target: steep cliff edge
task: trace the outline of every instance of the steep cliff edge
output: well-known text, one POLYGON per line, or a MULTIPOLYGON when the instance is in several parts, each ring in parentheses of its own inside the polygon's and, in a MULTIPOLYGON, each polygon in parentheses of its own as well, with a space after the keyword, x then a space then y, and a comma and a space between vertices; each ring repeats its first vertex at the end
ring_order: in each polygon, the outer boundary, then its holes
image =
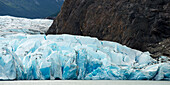
POLYGON ((61 11, 47 32, 47 34, 72 34, 96 37, 102 40, 104 40, 115 41, 133 48, 143 51, 148 51, 153 54, 153 57, 157 57, 162 55, 169 56, 170 58, 170 0, 65 0, 65 1, 61 10, 61 11))

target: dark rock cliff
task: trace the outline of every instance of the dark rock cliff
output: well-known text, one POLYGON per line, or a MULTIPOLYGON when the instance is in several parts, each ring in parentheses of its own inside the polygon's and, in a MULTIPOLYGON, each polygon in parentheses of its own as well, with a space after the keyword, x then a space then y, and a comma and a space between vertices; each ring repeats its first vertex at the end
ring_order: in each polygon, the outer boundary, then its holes
POLYGON ((47 34, 72 34, 96 37, 100 39, 100 40, 104 40, 115 41, 128 46, 132 48, 137 49, 143 51, 150 51, 153 55, 153 57, 157 57, 161 55, 170 56, 170 0, 65 0, 64 4, 61 10, 61 11, 48 31, 47 34))

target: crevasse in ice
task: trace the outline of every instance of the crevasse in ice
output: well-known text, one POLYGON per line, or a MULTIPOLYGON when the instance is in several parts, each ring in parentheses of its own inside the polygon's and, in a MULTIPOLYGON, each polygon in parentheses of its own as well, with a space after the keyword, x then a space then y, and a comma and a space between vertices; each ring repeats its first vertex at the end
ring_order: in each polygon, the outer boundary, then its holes
MULTIPOLYGON (((50 79, 52 80, 56 79, 71 80, 75 79, 82 80, 170 80, 170 64, 168 60, 163 63, 157 61, 150 56, 149 52, 142 52, 125 46, 115 42, 104 41, 100 41, 96 38, 68 35, 47 35, 49 36, 41 35, 17 34, 12 34, 10 35, 0 36, 0 80, 15 80, 13 79, 20 80, 45 80, 50 79)), ((165 58, 167 57, 162 57, 165 58)))

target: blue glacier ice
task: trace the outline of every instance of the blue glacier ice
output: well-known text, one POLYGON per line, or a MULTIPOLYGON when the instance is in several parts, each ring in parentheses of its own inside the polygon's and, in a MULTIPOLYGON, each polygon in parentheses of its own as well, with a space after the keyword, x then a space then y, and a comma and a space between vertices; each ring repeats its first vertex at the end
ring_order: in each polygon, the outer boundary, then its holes
POLYGON ((70 80, 170 80, 170 63, 166 56, 161 56, 160 59, 164 59, 164 62, 157 61, 151 57, 149 52, 142 52, 125 46, 115 42, 104 41, 100 41, 96 38, 89 37, 85 36, 77 36, 62 34, 64 35, 33 35, 16 33, 18 34, 15 34, 0 36, 0 80, 46 80, 50 79, 53 80, 57 79, 70 80))

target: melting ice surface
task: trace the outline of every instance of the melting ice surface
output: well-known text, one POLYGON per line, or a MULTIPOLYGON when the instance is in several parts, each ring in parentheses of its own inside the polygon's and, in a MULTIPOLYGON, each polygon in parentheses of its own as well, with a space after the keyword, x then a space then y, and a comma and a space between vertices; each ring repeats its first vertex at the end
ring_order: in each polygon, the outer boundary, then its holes
MULTIPOLYGON (((57 79, 70 80, 74 79, 83 80, 170 80, 170 64, 166 57, 162 56, 161 60, 164 59, 164 63, 157 61, 150 56, 149 52, 143 52, 129 48, 118 43, 114 42, 104 41, 100 41, 96 38, 87 37, 85 36, 61 35, 47 35, 49 36, 41 35, 30 35, 25 32, 21 33, 12 33, 12 32, 7 35, 0 36, 0 80, 45 80, 50 79, 52 80, 57 79)), ((40 25, 37 23, 38 27, 40 25)))

